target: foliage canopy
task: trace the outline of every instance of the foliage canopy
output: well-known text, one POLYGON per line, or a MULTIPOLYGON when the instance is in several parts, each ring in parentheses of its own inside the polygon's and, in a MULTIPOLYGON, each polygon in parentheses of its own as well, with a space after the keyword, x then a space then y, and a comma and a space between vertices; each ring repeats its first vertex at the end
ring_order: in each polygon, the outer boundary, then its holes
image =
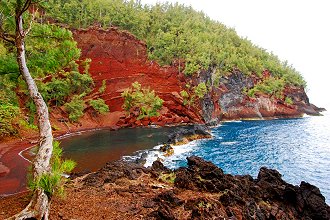
POLYGON ((180 4, 164 3, 158 3, 154 6, 144 5, 139 1, 128 0, 98 0, 94 1, 84 0, 57 1, 53 0, 48 0, 46 6, 51 16, 64 23, 69 24, 74 27, 87 27, 96 23, 104 27, 108 27, 114 25, 131 32, 136 35, 139 39, 146 41, 149 53, 149 58, 157 60, 161 64, 169 64, 176 59, 185 59, 185 67, 184 72, 189 75, 193 74, 202 70, 206 70, 212 68, 223 74, 237 68, 247 75, 254 73, 260 76, 263 70, 267 69, 271 72, 273 76, 283 79, 286 83, 301 86, 305 86, 305 82, 299 73, 291 66, 287 62, 283 62, 275 55, 255 45, 247 39, 239 37, 234 29, 227 27, 219 22, 212 20, 202 12, 198 12, 191 8, 180 4))
POLYGON ((131 87, 126 89, 121 95, 124 99, 124 103, 123 108, 128 112, 137 110, 139 112, 138 119, 141 119, 145 117, 157 116, 158 114, 158 110, 160 110, 161 109, 163 104, 163 100, 157 96, 153 90, 151 92, 149 88, 142 88, 140 83, 136 82, 134 82, 131 87))

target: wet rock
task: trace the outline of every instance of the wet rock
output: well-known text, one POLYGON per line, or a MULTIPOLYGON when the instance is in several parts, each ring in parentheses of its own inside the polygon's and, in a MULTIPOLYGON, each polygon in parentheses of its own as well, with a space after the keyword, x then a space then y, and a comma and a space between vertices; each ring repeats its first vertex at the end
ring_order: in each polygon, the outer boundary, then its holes
POLYGON ((174 154, 174 150, 172 146, 169 144, 163 144, 160 148, 159 150, 164 153, 164 156, 172 156, 170 155, 174 154))
POLYGON ((137 164, 144 165, 146 162, 147 156, 148 158, 148 153, 147 152, 143 152, 140 157, 135 160, 136 165, 137 164))
POLYGON ((209 130, 207 126, 203 125, 194 125, 190 126, 187 126, 179 127, 175 132, 170 134, 169 136, 168 143, 174 143, 172 144, 184 142, 186 140, 184 139, 195 138, 197 139, 202 138, 210 138, 211 136, 211 134, 207 131, 209 130))
POLYGON ((282 180, 282 176, 277 170, 271 169, 269 169, 265 167, 261 167, 257 177, 257 181, 265 181, 273 184, 280 185, 286 183, 282 180))
POLYGON ((299 190, 300 194, 298 197, 298 203, 303 211, 303 214, 312 218, 313 219, 330 219, 330 206, 326 205, 324 196, 320 193, 320 190, 316 187, 310 184, 305 182, 301 182, 299 190))
POLYGON ((170 172, 170 169, 169 169, 162 164, 159 160, 155 160, 157 161, 154 161, 151 167, 151 170, 158 173, 165 172, 170 172))

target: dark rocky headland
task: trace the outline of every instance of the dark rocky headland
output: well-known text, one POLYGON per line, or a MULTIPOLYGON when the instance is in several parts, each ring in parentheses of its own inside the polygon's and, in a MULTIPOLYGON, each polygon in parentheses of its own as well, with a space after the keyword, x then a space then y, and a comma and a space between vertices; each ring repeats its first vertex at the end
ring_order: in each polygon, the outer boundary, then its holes
MULTIPOLYGON (((193 156, 187 158, 188 166, 172 170, 167 168, 159 161, 155 161, 150 169, 133 163, 126 163, 122 161, 109 162, 99 171, 75 178, 66 190, 68 195, 63 199, 55 199, 52 204, 50 213, 51 219, 192 219, 322 219, 326 220, 330 219, 330 207, 325 203, 325 199, 318 188, 305 182, 301 182, 300 186, 294 186, 283 181, 278 171, 262 167, 256 179, 248 175, 242 176, 235 176, 228 174, 224 174, 222 170, 213 164, 198 157, 193 156)), ((22 194, 11 197, 5 197, 0 200, 0 219, 8 217, 28 202, 28 195, 22 194)))

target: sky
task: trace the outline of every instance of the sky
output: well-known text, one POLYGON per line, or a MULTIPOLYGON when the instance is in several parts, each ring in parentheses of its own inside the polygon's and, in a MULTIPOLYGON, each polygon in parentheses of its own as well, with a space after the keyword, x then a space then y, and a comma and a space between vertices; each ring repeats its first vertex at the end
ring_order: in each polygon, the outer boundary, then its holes
MULTIPOLYGON (((194 9, 205 12, 211 19, 219 21, 227 26, 234 28, 240 36, 246 37, 255 44, 274 53, 282 60, 287 60, 297 70, 301 73, 307 82, 307 93, 310 99, 310 102, 318 106, 330 108, 330 67, 327 65, 330 64, 330 0, 201 0, 166 0, 169 2, 178 2, 187 6, 191 5, 194 9)), ((157 2, 167 2, 160 0, 140 0, 145 4, 154 4, 157 2)))

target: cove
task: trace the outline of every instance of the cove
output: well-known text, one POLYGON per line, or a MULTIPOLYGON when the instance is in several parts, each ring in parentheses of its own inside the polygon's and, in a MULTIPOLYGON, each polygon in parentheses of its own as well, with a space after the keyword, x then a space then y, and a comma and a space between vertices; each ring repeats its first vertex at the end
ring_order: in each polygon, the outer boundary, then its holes
POLYGON ((164 127, 162 128, 126 128, 115 131, 107 130, 102 130, 87 132, 60 140, 63 151, 63 157, 75 160, 78 164, 74 171, 76 172, 95 171, 98 169, 103 167, 107 162, 121 159, 124 156, 132 155, 144 150, 150 149, 157 145, 167 142, 169 134, 177 129, 177 127, 164 127))
POLYGON ((79 162, 75 172, 86 171, 94 171, 104 166, 106 162, 120 159, 124 157, 134 160, 143 153, 147 154, 147 166, 159 157, 163 159, 165 165, 171 168, 176 168, 180 166, 186 166, 186 157, 192 155, 199 156, 214 163, 226 172, 235 175, 242 175, 249 174, 255 178, 261 166, 278 170, 285 181, 298 186, 302 180, 317 186, 325 197, 328 205, 330 201, 330 120, 329 114, 321 117, 308 117, 296 119, 287 119, 252 121, 224 122, 219 126, 212 129, 212 139, 194 141, 186 145, 174 147, 174 154, 169 157, 163 157, 161 152, 152 149, 167 141, 169 133, 174 132, 177 127, 121 129, 117 131, 103 130, 84 133, 61 140, 64 151, 64 156, 79 162))

